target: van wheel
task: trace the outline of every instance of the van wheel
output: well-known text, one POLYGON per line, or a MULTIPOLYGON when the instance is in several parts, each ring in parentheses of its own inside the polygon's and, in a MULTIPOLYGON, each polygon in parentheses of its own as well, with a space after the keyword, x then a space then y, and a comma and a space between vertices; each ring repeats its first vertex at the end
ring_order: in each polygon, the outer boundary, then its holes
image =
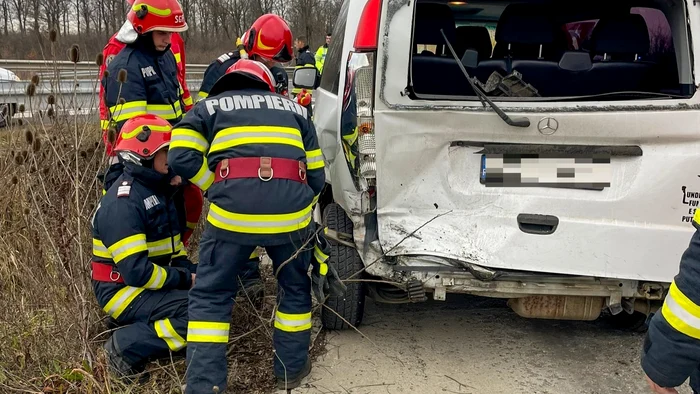
MULTIPOLYGON (((360 325, 363 317, 367 289, 365 284, 361 282, 346 282, 347 290, 344 296, 338 297, 329 297, 326 301, 326 307, 322 307, 321 320, 324 328, 332 330, 349 329, 351 325, 356 327, 360 325)), ((364 265, 357 251, 349 247, 328 239, 331 248, 330 257, 341 279, 346 279, 363 269, 364 265)), ((349 234, 353 234, 353 224, 344 211, 338 204, 332 203, 325 207, 323 215, 329 228, 336 231, 349 234)), ((356 275, 352 279, 361 279, 365 277, 364 273, 356 275)))

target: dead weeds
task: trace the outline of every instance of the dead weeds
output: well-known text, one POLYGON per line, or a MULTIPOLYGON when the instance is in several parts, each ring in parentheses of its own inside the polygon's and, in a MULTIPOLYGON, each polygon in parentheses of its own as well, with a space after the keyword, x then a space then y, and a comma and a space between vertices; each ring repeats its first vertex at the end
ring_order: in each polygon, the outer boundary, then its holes
MULTIPOLYGON (((126 386, 107 375, 101 345, 111 335, 105 324, 105 315, 96 304, 90 280, 91 236, 90 221, 101 194, 101 186, 96 175, 107 168, 99 124, 95 116, 56 115, 61 109, 72 108, 73 95, 69 92, 56 92, 54 100, 46 99, 47 93, 32 91, 33 96, 24 110, 35 115, 0 131, 0 177, 3 181, 0 192, 0 343, 0 392, 68 394, 73 393, 179 393, 184 382, 184 359, 182 355, 150 364, 151 379, 143 386, 126 386)), ((273 375, 272 324, 275 305, 276 283, 269 264, 264 264, 261 274, 265 282, 265 302, 259 310, 246 300, 237 304, 233 313, 229 351, 229 384, 232 392, 269 393, 274 387, 273 375)), ((312 359, 323 353, 325 337, 316 318, 313 332, 312 359)), ((196 256, 200 225, 189 250, 191 256, 196 256)))

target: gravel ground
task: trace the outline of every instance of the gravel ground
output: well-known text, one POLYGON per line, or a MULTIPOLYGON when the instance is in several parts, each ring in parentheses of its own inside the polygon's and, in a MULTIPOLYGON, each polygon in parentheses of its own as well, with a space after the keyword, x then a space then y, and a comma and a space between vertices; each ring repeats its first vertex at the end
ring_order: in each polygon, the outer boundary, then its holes
MULTIPOLYGON (((366 339, 355 331, 328 332, 326 353, 319 358, 305 384, 293 393, 339 393, 343 394, 378 393, 483 393, 574 394, 649 393, 639 366, 639 356, 643 335, 614 329, 604 319, 593 322, 570 322, 524 319, 512 312, 502 300, 448 294, 447 302, 430 301, 422 304, 406 305, 379 304, 368 300, 364 323, 360 328, 366 339)), ((689 387, 680 388, 680 394, 690 394, 689 387)))

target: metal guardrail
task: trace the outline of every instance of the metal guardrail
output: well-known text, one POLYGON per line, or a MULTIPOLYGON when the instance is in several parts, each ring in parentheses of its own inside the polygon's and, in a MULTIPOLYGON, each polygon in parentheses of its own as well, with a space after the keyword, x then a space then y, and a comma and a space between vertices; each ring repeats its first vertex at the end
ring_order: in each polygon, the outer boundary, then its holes
MULTIPOLYGON (((40 111, 44 112, 49 109, 48 98, 52 94, 55 99, 54 111, 58 113, 68 112, 97 113, 99 88, 97 76, 99 68, 95 62, 82 62, 74 63, 67 61, 22 60, 0 59, 0 67, 8 69, 13 72, 29 72, 39 75, 40 81, 32 98, 27 95, 27 88, 31 82, 26 80, 18 81, 0 81, 0 107, 4 104, 12 104, 16 108, 23 104, 26 110, 26 114, 16 114, 23 117, 30 116, 40 111), (77 76, 77 81, 72 80, 77 76)), ((187 64, 187 84, 192 96, 196 97, 202 82, 202 77, 208 65, 200 64, 187 64)), ((289 91, 293 89, 293 67, 286 67, 289 79, 289 91)))

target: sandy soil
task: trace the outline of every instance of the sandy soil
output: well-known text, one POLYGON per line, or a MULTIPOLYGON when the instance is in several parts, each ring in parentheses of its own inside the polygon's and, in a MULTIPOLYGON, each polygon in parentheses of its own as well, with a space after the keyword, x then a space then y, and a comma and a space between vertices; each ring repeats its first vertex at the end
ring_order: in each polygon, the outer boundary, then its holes
MULTIPOLYGON (((639 356, 643 335, 614 329, 604 319, 593 322, 570 322, 524 319, 518 316, 507 307, 504 301, 449 294, 446 302, 430 301, 422 304, 404 305, 378 304, 368 300, 365 319, 360 329, 367 339, 354 331, 328 332, 327 353, 317 362, 305 384, 293 393, 390 394, 405 393, 521 393, 534 394, 557 393, 575 394, 649 393, 639 366, 639 356)), ((690 394, 689 388, 682 387, 680 394, 690 394)))

